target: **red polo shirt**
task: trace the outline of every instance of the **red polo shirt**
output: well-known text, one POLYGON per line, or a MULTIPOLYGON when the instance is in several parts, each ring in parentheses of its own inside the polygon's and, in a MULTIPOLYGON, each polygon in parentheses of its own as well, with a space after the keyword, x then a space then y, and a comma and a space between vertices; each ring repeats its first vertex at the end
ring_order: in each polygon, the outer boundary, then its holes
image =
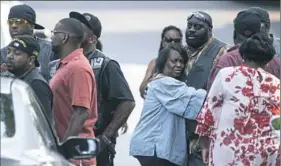
POLYGON ((52 90, 53 94, 53 112, 55 123, 55 129, 60 141, 62 140, 65 134, 72 116, 73 112, 73 106, 78 106, 87 108, 89 111, 89 116, 84 125, 79 135, 87 137, 94 138, 93 127, 97 119, 97 109, 96 86, 96 82, 94 74, 88 61, 83 54, 83 49, 77 49, 61 60, 60 61, 56 73, 50 81, 50 86, 52 90))

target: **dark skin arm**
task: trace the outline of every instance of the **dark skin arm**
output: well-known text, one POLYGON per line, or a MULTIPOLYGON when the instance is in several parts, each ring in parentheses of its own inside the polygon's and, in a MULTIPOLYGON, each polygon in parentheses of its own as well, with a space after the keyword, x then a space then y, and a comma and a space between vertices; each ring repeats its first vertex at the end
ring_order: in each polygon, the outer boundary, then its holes
POLYGON ((153 61, 152 59, 148 65, 148 67, 144 78, 140 86, 139 90, 142 98, 144 98, 145 90, 147 85, 150 81, 153 75, 155 64, 156 66, 156 59, 153 59, 153 61))
POLYGON ((89 110, 87 108, 78 106, 73 106, 74 112, 72 116, 68 127, 66 131, 66 133, 63 140, 64 142, 68 137, 73 136, 77 136, 81 130, 85 122, 89 115, 89 110))
POLYGON ((115 113, 113 119, 109 125, 108 125, 103 134, 107 137, 110 138, 114 137, 118 131, 120 127, 122 127, 126 122, 128 118, 135 106, 135 102, 134 101, 124 100, 125 101, 121 101, 117 108, 115 113))
POLYGON ((209 160, 209 151, 210 141, 209 137, 205 136, 201 136, 203 137, 200 137, 200 145, 202 149, 202 158, 204 163, 207 164, 209 160))

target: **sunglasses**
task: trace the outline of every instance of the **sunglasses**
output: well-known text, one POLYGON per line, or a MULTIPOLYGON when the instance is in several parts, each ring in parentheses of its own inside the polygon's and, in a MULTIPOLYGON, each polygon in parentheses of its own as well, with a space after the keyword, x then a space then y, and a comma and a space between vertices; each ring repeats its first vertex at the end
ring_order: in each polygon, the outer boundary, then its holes
POLYGON ((11 26, 12 25, 14 24, 18 26, 19 25, 27 24, 30 23, 26 20, 25 19, 21 19, 13 18, 14 19, 9 19, 7 20, 7 24, 11 26))
POLYGON ((164 37, 164 41, 166 41, 168 43, 173 43, 171 42, 177 43, 181 43, 182 39, 183 38, 170 38, 164 37))
POLYGON ((208 19, 202 14, 198 12, 194 12, 192 13, 188 16, 187 21, 193 17, 197 19, 205 22, 212 28, 212 25, 208 19))

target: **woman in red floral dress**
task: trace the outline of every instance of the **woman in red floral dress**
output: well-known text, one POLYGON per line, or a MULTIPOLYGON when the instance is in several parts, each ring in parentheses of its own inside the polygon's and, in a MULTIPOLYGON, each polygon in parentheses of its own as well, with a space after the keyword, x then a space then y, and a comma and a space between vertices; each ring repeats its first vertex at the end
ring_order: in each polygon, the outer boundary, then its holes
POLYGON ((195 132, 200 135, 200 144, 202 147, 202 155, 204 162, 211 166, 275 166, 280 165, 280 80, 276 77, 262 69, 273 57, 275 52, 272 42, 268 37, 262 34, 256 34, 244 42, 241 46, 239 51, 244 60, 244 64, 237 67, 228 67, 220 70, 212 86, 202 109, 197 118, 198 124, 195 132))

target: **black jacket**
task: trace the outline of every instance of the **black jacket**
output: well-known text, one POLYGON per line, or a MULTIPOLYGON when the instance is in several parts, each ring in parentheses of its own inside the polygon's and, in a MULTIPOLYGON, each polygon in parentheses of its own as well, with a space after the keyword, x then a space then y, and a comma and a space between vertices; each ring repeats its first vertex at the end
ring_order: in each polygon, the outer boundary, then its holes
POLYGON ((53 95, 51 90, 48 84, 39 72, 38 69, 35 68, 29 72, 25 75, 22 77, 18 79, 20 79, 26 82, 33 90, 37 98, 40 103, 41 108, 44 112, 51 124, 52 124, 53 121, 52 112, 53 95))

